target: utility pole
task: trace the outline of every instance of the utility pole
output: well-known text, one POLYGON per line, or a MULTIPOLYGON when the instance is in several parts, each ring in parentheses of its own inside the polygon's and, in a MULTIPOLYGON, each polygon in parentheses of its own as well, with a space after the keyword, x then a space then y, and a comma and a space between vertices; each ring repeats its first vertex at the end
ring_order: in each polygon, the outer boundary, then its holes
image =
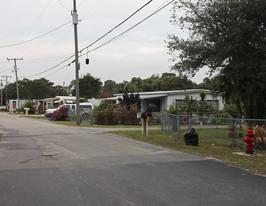
POLYGON ((8 93, 8 87, 7 89, 8 82, 8 78, 11 78, 11 76, 1 76, 6 78, 6 108, 8 111, 8 97, 7 99, 8 95, 7 96, 8 93))
POLYGON ((64 97, 64 92, 65 82, 63 80, 63 95, 64 97))
POLYGON ((80 125, 80 112, 79 95, 79 64, 78 47, 78 33, 77 29, 78 21, 78 15, 76 7, 76 0, 73 0, 73 10, 72 14, 73 20, 74 29, 75 47, 75 62, 76 80, 76 117, 77 115, 76 124, 79 125, 80 125))
POLYGON ((16 64, 17 60, 23 60, 23 58, 12 58, 14 59, 7 58, 8 61, 13 60, 14 60, 14 66, 16 77, 16 84, 17 96, 18 110, 18 114, 20 114, 20 110, 19 97, 19 93, 18 82, 17 67, 17 62, 16 64))
POLYGON ((2 102, 3 98, 2 97, 3 96, 2 89, 3 84, 2 83, 3 80, 1 80, 1 107, 2 105, 3 107, 2 102))

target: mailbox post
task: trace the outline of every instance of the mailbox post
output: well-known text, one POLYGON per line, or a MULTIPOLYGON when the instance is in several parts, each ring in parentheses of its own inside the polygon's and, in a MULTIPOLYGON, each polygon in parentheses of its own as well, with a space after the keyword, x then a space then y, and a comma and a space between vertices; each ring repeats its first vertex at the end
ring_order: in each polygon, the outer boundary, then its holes
POLYGON ((150 112, 144 112, 141 114, 142 124, 142 133, 144 136, 148 136, 148 121, 149 123, 151 116, 152 118, 152 113, 150 112))

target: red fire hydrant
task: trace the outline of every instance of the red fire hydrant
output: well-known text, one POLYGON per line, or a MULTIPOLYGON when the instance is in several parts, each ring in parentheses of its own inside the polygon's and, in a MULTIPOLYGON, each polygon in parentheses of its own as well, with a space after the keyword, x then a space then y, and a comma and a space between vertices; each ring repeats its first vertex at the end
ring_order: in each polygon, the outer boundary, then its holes
POLYGON ((254 143, 255 139, 253 138, 254 134, 252 129, 250 128, 249 127, 248 134, 247 132, 246 137, 243 138, 243 141, 247 144, 247 148, 246 153, 249 154, 253 154, 254 151, 253 150, 254 143))

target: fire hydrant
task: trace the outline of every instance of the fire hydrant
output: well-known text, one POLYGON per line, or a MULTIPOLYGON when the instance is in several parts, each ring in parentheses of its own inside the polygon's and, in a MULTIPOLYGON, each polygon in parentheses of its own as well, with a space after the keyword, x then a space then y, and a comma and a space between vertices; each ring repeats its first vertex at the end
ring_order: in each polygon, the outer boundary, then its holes
POLYGON ((243 138, 243 141, 247 144, 247 148, 246 153, 249 154, 253 154, 254 151, 253 150, 254 143, 255 139, 253 138, 254 134, 252 129, 250 128, 249 127, 248 134, 247 132, 246 137, 243 138))

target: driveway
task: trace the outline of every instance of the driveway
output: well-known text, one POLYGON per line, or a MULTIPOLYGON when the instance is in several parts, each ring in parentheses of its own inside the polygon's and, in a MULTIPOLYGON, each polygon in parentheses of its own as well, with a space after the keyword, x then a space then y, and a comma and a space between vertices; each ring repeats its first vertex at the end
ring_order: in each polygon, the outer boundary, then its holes
POLYGON ((92 128, 71 127, 55 124, 45 120, 31 119, 0 113, 0 132, 5 136, 0 142, 0 206, 7 206, 19 205, 26 206, 45 206, 106 205, 110 206, 127 205, 155 205, 205 206, 250 205, 255 206, 266 205, 265 193, 266 183, 266 177, 251 174, 247 171, 228 165, 213 159, 203 157, 170 150, 115 135, 103 133, 102 129, 92 128))

